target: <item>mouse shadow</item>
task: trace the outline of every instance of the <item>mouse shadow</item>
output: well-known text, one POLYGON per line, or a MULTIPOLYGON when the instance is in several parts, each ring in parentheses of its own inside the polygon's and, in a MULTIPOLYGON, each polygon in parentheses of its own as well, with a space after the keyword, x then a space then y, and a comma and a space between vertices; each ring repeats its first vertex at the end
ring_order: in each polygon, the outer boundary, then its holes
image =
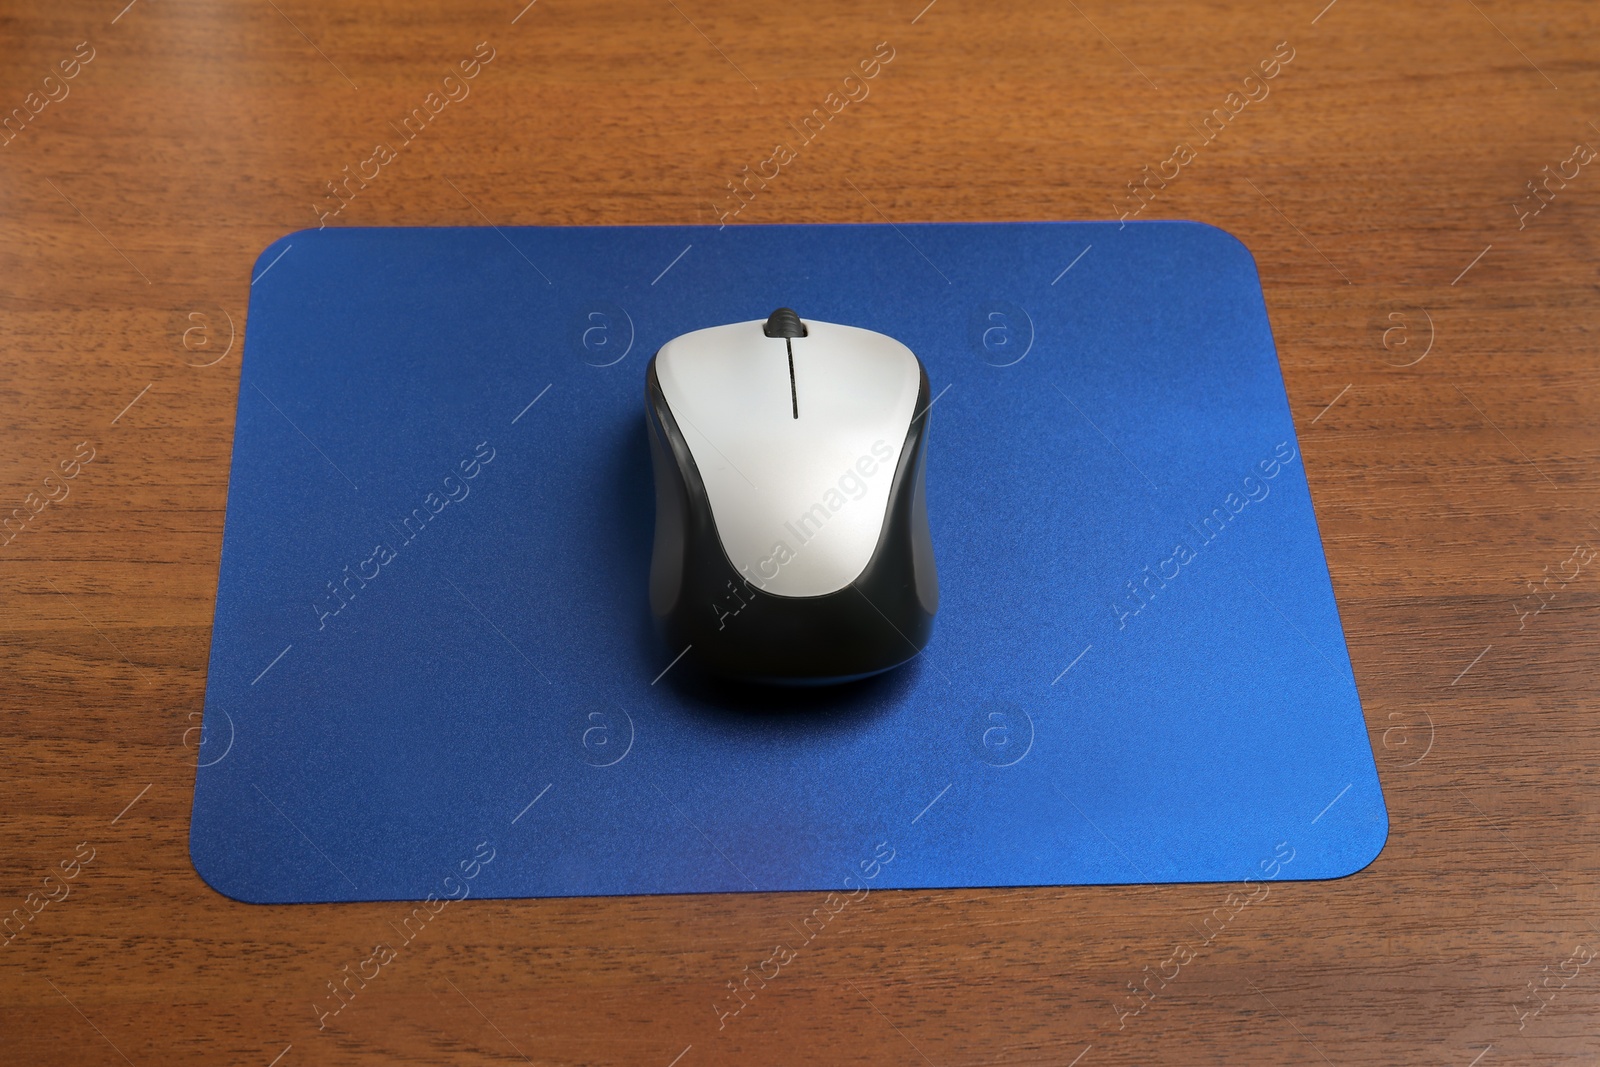
POLYGON ((716 678, 691 669, 673 673, 659 683, 668 686, 678 708, 700 724, 723 733, 781 739, 813 738, 819 735, 861 734, 897 713, 915 690, 923 668, 920 657, 886 672, 865 679, 830 685, 800 686, 767 685, 716 678))
MULTIPOLYGON (((666 689, 671 698, 660 709, 719 732, 774 738, 859 733, 895 713, 914 692, 924 667, 921 656, 879 675, 840 684, 817 686, 785 686, 731 681, 710 676, 694 667, 692 651, 652 684, 666 689)), ((626 567, 639 600, 632 633, 642 661, 668 663, 680 650, 667 649, 656 630, 648 606, 648 578, 654 526, 654 485, 647 427, 642 418, 633 420, 617 435, 613 458, 614 513, 618 524, 615 542, 632 562, 626 567)))

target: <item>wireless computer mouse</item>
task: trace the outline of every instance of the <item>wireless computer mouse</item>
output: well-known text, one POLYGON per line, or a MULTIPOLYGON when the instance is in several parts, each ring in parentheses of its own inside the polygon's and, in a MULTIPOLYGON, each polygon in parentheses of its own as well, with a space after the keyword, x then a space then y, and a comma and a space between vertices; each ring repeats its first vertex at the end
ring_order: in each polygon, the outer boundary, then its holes
POLYGON ((786 307, 767 318, 692 331, 664 344, 649 364, 645 394, 657 503, 650 585, 650 607, 668 643, 704 672, 742 680, 792 684, 841 683, 888 670, 918 655, 929 639, 939 599, 924 485, 930 383, 921 362, 905 344, 869 329, 801 319, 786 307))

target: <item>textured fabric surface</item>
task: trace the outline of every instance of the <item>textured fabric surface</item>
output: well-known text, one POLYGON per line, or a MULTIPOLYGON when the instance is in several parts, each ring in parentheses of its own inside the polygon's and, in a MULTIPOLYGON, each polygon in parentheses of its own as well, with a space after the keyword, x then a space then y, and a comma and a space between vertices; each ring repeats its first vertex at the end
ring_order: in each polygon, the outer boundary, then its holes
MULTIPOLYGON (((601 228, 332 229, 291 234, 264 251, 254 270, 190 844, 197 871, 226 895, 261 902, 1195 881, 1342 877, 1370 863, 1385 842, 1387 819, 1252 256, 1235 238, 1203 224, 1154 222, 601 228), (659 646, 648 622, 647 583, 654 504, 643 412, 644 366, 662 342, 695 328, 764 317, 776 307, 894 335, 925 361, 934 393, 926 484, 942 596, 934 636, 922 657, 887 676, 841 689, 733 691, 696 680, 692 651, 659 646)), ((738 626, 736 603, 706 607, 738 626)))

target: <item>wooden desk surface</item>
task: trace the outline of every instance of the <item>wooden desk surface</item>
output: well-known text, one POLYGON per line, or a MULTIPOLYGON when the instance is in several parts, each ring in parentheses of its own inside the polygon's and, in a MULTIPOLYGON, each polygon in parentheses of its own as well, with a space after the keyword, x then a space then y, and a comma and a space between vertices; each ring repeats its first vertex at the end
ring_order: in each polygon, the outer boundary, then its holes
POLYGON ((1199 4, 894 2, 767 7, 712 0, 312 5, 304 0, 70 0, 0 15, 0 138, 0 513, 13 516, 0 548, 0 911, 32 915, 0 948, 0 1062, 35 1064, 585 1063, 1140 1064, 1592 1063, 1600 1054, 1600 812, 1594 610, 1600 585, 1597 455, 1600 173, 1598 7, 1582 2, 1199 4), (711 223, 740 178, 885 41, 894 59, 739 215, 738 222, 1109 219, 1137 207, 1127 184, 1155 172, 1140 218, 1202 218, 1240 235, 1257 257, 1393 825, 1387 847, 1366 872, 1335 882, 1276 885, 1173 976, 1171 953, 1228 896, 1223 885, 875 893, 719 1028, 728 985, 817 903, 804 894, 458 903, 322 1031, 313 1004, 387 931, 395 904, 255 908, 220 897, 190 868, 188 825, 250 272, 260 248, 335 207, 327 183, 357 170, 483 41, 493 58, 329 221, 329 225, 711 223), (1196 129, 1215 107, 1227 124, 1208 144, 1196 129), (1268 80, 1246 77, 1276 53, 1293 56, 1268 80))

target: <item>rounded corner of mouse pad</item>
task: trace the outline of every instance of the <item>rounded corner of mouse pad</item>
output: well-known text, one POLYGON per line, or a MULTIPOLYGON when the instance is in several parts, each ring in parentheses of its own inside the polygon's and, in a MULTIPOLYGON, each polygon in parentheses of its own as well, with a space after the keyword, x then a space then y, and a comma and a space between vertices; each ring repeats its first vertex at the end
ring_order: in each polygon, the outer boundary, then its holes
MULTIPOLYGON (((1233 236, 1201 222, 337 229, 291 233, 265 249, 254 270, 190 837, 196 871, 220 893, 254 903, 1339 878, 1371 864, 1385 841, 1388 820, 1252 256, 1233 236), (925 486, 942 596, 932 640, 912 662, 879 678, 811 692, 730 690, 697 679, 693 650, 657 645, 646 602, 654 502, 643 410, 645 365, 663 342, 697 328, 765 317, 776 307, 897 337, 923 359, 932 389, 925 486)), ((735 602, 705 607, 738 626, 735 602)))

